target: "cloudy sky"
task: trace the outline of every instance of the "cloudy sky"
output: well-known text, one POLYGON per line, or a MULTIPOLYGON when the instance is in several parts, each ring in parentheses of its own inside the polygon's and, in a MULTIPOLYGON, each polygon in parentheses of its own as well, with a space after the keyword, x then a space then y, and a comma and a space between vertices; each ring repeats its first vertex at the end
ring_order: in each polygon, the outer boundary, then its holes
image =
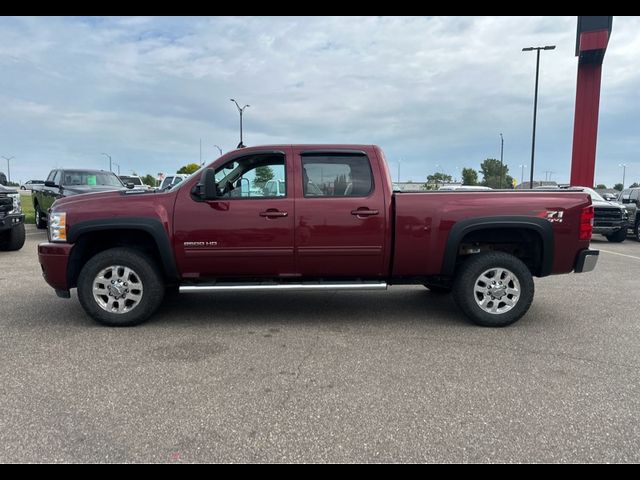
MULTIPOLYGON (((238 144, 238 113, 230 98, 251 106, 245 111, 245 145, 280 143, 377 143, 386 150, 395 181, 400 161, 402 180, 422 181, 437 169, 458 177, 461 167, 479 168, 482 159, 500 156, 500 132, 505 138, 504 158, 513 177, 520 178, 522 164, 529 165, 535 64, 535 53, 522 53, 521 47, 554 44, 558 49, 542 53, 536 158, 536 178, 569 181, 577 61, 574 56, 576 17, 502 17, 232 18, 146 18, 4 18, 0 22, 0 155, 13 157, 10 174, 15 181, 44 177, 53 166, 108 168, 108 159, 100 153, 109 153, 124 173, 172 172, 186 163, 199 161, 201 139, 203 161, 217 158, 216 143, 226 152, 238 144)), ((640 179, 640 17, 616 17, 603 72, 596 182, 611 185, 622 180, 622 163, 626 164, 627 184, 640 179)), ((0 170, 6 171, 6 162, 0 158, 0 170)))

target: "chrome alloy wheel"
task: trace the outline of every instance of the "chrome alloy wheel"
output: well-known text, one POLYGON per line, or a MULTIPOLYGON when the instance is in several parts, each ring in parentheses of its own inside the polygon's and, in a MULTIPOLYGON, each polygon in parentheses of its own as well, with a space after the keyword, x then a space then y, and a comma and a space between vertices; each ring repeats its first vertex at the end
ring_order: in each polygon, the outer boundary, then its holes
POLYGON ((110 313, 123 314, 130 312, 140 304, 143 296, 143 285, 139 276, 135 271, 128 267, 119 265, 114 265, 101 270, 95 278, 93 282, 93 297, 97 304, 104 310, 110 313))
POLYGON ((492 314, 503 314, 515 307, 521 295, 520 284, 515 274, 508 270, 503 268, 492 268, 482 273, 475 281, 474 292, 474 298, 479 307, 486 312, 492 314))

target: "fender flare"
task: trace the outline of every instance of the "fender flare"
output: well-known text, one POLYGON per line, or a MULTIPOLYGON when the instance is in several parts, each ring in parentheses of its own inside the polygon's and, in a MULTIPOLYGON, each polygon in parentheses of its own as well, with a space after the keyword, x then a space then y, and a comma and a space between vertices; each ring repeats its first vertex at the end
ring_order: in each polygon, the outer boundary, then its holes
POLYGON ((493 216, 467 219, 455 223, 449 233, 445 249, 442 267, 442 274, 450 276, 454 275, 458 249, 463 238, 469 233, 488 229, 503 228, 525 229, 534 232, 540 236, 542 244, 542 262, 537 276, 541 277, 550 275, 552 270, 555 246, 552 225, 547 219, 527 216, 493 216))
POLYGON ((68 233, 68 242, 75 243, 79 237, 85 234, 98 231, 113 230, 133 230, 142 231, 149 234, 154 240, 158 249, 164 271, 169 279, 178 279, 179 277, 173 251, 169 237, 163 225, 159 220, 142 217, 121 217, 117 218, 92 220, 77 223, 71 226, 68 233))

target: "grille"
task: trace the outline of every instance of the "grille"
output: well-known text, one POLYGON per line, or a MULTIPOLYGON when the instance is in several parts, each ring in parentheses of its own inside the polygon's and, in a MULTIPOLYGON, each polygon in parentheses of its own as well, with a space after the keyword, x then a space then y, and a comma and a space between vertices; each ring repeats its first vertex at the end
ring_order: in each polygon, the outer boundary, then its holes
POLYGON ((599 208, 595 207, 595 217, 594 222, 596 226, 606 226, 612 222, 621 221, 622 219, 622 212, 620 209, 604 208, 599 208))
POLYGON ((4 217, 9 212, 13 210, 13 199, 9 197, 0 197, 0 218, 4 217))

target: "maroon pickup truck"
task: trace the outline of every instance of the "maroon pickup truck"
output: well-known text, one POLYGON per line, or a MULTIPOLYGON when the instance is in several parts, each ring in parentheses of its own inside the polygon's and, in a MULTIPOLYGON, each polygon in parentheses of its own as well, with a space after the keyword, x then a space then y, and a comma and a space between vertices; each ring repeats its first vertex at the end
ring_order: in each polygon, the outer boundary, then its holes
POLYGON ((420 284, 437 293, 452 292, 459 307, 473 322, 486 326, 507 326, 526 314, 534 297, 534 277, 593 270, 599 253, 589 248, 594 218, 589 194, 563 191, 465 191, 394 193, 384 154, 379 147, 366 145, 281 145, 246 148, 228 153, 168 191, 127 191, 74 196, 56 201, 48 215, 49 241, 39 245, 39 258, 45 279, 61 297, 68 298, 75 287, 85 312, 102 324, 125 327, 143 322, 160 306, 165 291, 198 292, 265 290, 385 290, 389 285, 420 284))

